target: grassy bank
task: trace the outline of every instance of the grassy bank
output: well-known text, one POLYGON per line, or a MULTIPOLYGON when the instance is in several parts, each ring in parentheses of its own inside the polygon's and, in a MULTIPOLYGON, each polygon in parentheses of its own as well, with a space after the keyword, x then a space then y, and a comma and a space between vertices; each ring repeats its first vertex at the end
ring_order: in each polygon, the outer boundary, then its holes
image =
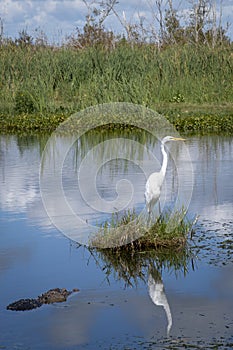
POLYGON ((69 115, 93 105, 112 102, 130 102, 148 107, 163 113, 181 130, 189 129, 186 124, 187 120, 198 130, 204 128, 192 118, 202 119, 208 117, 208 126, 215 122, 217 129, 224 130, 225 120, 221 121, 222 117, 231 119, 228 125, 232 125, 232 119, 233 91, 232 87, 233 67, 233 57, 230 46, 212 49, 205 46, 197 47, 185 45, 181 46, 170 46, 160 51, 153 45, 145 45, 131 47, 127 44, 119 44, 115 49, 109 50, 100 48, 87 48, 80 50, 69 48, 6 45, 0 47, 0 123, 2 131, 18 131, 52 130, 69 115), (201 106, 209 106, 207 110, 203 110, 201 106))
MULTIPOLYGON (((232 111, 223 107, 218 113, 211 111, 216 109, 214 106, 209 106, 209 112, 199 112, 200 106, 192 106, 192 112, 190 107, 187 111, 182 111, 173 105, 169 109, 160 107, 156 110, 161 113, 175 126, 176 130, 184 134, 194 133, 209 134, 224 133, 229 134, 233 134, 233 104, 232 107, 232 111)), ((70 115, 66 113, 48 114, 44 115, 36 114, 28 114, 25 113, 17 115, 9 116, 4 114, 0 115, 0 132, 5 133, 51 133, 57 128, 59 124, 66 120, 70 115)), ((106 129, 110 128, 111 130, 115 126, 112 124, 106 127, 106 129)))

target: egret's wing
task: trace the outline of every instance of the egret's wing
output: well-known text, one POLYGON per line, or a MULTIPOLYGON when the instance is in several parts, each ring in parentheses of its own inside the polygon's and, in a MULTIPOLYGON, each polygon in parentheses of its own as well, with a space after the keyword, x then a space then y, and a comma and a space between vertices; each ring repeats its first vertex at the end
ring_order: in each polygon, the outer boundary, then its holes
POLYGON ((158 173, 152 173, 149 177, 146 183, 146 188, 145 195, 147 203, 150 203, 152 200, 157 201, 159 198, 161 192, 161 188, 163 181, 163 176, 160 172, 158 173))

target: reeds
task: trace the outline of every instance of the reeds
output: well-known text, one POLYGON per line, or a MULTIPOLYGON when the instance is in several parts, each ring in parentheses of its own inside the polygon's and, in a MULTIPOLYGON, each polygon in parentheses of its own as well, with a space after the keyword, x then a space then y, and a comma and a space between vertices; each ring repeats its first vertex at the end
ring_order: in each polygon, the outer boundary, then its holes
POLYGON ((101 250, 88 248, 90 253, 96 261, 97 264, 105 274, 107 280, 112 274, 116 280, 123 280, 126 286, 137 286, 139 279, 147 283, 148 273, 151 271, 158 271, 159 275, 164 270, 172 270, 177 274, 181 273, 186 274, 191 262, 191 266, 194 270, 194 263, 195 257, 190 248, 188 247, 184 247, 178 251, 171 249, 161 249, 157 250, 153 249, 149 249, 142 251, 132 251, 130 252, 123 250, 114 251, 110 249, 101 250))
POLYGON ((143 251, 153 248, 154 249, 159 249, 163 248, 177 250, 177 251, 181 249, 186 245, 189 233, 191 233, 195 219, 191 220, 187 220, 185 208, 173 212, 168 211, 152 222, 148 216, 144 214, 137 215, 134 209, 125 211, 120 217, 118 213, 114 213, 110 222, 106 221, 104 222, 97 233, 93 236, 89 242, 90 246, 95 247, 99 250, 106 249, 106 248, 115 251, 124 251, 128 252, 143 251))
POLYGON ((9 44, 0 47, 0 114, 9 115, 16 115, 24 113, 46 114, 55 113, 73 113, 92 105, 111 102, 130 102, 147 106, 153 108, 159 103, 191 104, 212 103, 229 103, 233 101, 232 79, 233 59, 229 46, 212 49, 207 47, 179 46, 171 46, 160 51, 155 46, 144 44, 139 47, 121 43, 111 50, 106 50, 100 47, 87 48, 82 50, 75 50, 71 48, 61 48, 29 46, 23 47, 9 44))
POLYGON ((193 253, 188 239, 192 234, 196 219, 188 220, 186 216, 186 212, 183 208, 172 213, 168 211, 150 226, 144 226, 140 217, 134 210, 127 210, 121 215, 118 213, 112 215, 112 221, 103 223, 99 232, 91 239, 89 251, 103 271, 105 272, 106 278, 113 274, 117 280, 123 280, 126 286, 132 286, 137 284, 139 280, 147 281, 148 273, 152 271, 157 271, 159 275, 165 269, 172 270, 176 273, 181 272, 186 274, 190 265, 194 269, 194 261, 195 257, 193 253), (134 229, 140 223, 141 230, 144 234, 133 241, 129 241, 134 238, 134 229), (128 243, 123 245, 114 245, 119 239, 120 231, 123 237, 128 235, 128 243))

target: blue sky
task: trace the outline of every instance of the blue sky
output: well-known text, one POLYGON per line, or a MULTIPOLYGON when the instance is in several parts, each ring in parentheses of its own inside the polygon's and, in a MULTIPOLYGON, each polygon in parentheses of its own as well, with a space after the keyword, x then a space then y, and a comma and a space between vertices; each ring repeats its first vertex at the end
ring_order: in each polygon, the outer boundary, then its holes
MULTIPOLYGON (((51 42, 61 43, 64 38, 74 32, 76 27, 82 27, 85 22, 85 17, 88 12, 87 7, 83 0, 0 0, 0 17, 3 21, 5 36, 15 37, 20 30, 26 29, 31 35, 35 34, 35 30, 39 28, 44 31, 51 42)), ((144 24, 150 26, 153 22, 152 15, 152 8, 156 9, 155 5, 156 0, 127 0, 127 2, 120 0, 115 9, 122 20, 123 12, 128 23, 133 24, 140 17, 144 18, 144 24)), ((233 0, 222 0, 222 23, 225 28, 227 22, 231 24, 228 30, 228 35, 233 41, 233 0)), ((187 14, 191 3, 197 2, 197 0, 173 0, 174 8, 178 10, 180 15, 187 14)), ((122 33, 123 29, 119 21, 113 13, 104 24, 106 28, 122 33)), ((221 0, 212 0, 216 5, 218 19, 219 21, 220 5, 221 0)), ((93 0, 85 0, 90 4, 93 0)), ((164 4, 168 1, 162 0, 164 4)), ((157 14, 155 9, 154 15, 157 14)))

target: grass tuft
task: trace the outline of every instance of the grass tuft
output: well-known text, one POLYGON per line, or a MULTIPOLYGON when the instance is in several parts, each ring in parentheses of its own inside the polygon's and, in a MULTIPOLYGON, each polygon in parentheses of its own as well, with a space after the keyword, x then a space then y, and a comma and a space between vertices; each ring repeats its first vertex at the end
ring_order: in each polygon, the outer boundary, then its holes
POLYGON ((128 251, 132 252, 137 251, 142 251, 146 249, 150 249, 171 248, 175 250, 179 250, 185 246, 187 241, 188 235, 192 230, 194 220, 188 220, 186 214, 186 210, 183 208, 172 213, 169 210, 157 219, 152 225, 148 225, 148 218, 144 215, 137 215, 135 209, 124 211, 121 215, 118 213, 113 213, 110 222, 105 221, 100 228, 99 232, 92 237, 90 241, 90 245, 99 249, 108 248, 115 251, 128 251))
POLYGON ((134 209, 125 211, 121 215, 118 213, 114 213, 110 222, 104 222, 98 233, 92 238, 91 243, 88 249, 91 254, 106 276, 106 279, 110 282, 109 276, 113 275, 115 279, 124 281, 125 286, 137 286, 139 279, 147 283, 148 273, 158 274, 158 278, 164 269, 172 270, 176 273, 183 273, 185 276, 190 267, 195 268, 194 261, 195 257, 192 252, 190 244, 188 244, 188 236, 191 234, 196 220, 188 220, 186 214, 186 210, 182 209, 172 213, 168 211, 151 226, 148 228, 147 226, 136 213, 134 209), (136 230, 141 230, 142 235, 133 240, 136 230), (113 246, 122 239, 127 243, 123 245, 113 246))

